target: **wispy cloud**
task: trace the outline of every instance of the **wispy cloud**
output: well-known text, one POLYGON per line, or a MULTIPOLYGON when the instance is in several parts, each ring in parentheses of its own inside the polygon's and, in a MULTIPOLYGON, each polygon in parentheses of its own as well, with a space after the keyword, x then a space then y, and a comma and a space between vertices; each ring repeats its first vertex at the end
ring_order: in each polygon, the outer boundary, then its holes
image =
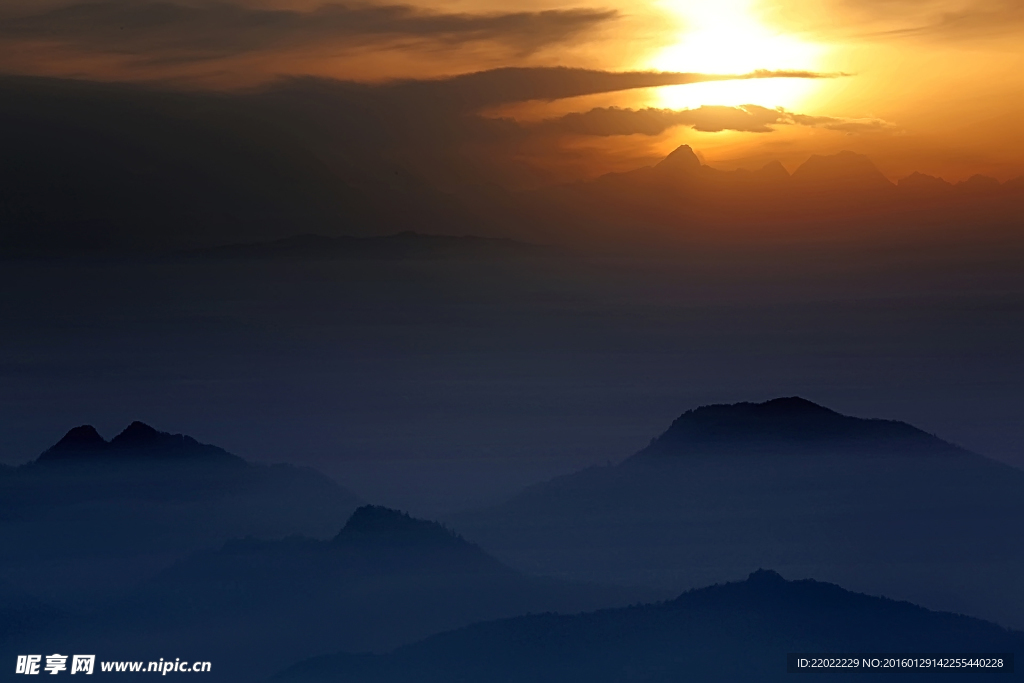
POLYGON ((835 0, 825 3, 814 0, 795 0, 776 11, 792 26, 802 26, 817 34, 838 34, 863 38, 882 38, 915 37, 952 40, 969 40, 1003 36, 1019 32, 1024 26, 1024 4, 1018 0, 835 0), (803 17, 814 17, 809 26, 803 17))
POLYGON ((340 48, 415 42, 452 46, 481 41, 501 44, 520 54, 528 54, 543 47, 563 42, 599 25, 617 19, 617 11, 583 8, 529 12, 483 13, 445 13, 402 4, 330 3, 309 11, 257 8, 224 2, 209 2, 199 5, 157 1, 109 0, 66 5, 6 19, 0 23, 0 40, 41 40, 84 49, 121 54, 145 60, 170 60, 193 61, 223 58, 248 53, 300 47, 306 49, 321 47, 340 48))
POLYGON ((795 125, 821 128, 849 133, 874 132, 893 130, 893 124, 879 119, 855 119, 797 114, 781 109, 771 109, 755 105, 745 105, 740 107, 708 106, 683 110, 648 108, 638 110, 612 107, 592 109, 586 112, 573 113, 527 125, 533 131, 546 134, 595 136, 638 135, 656 136, 676 126, 686 126, 702 132, 718 132, 726 130, 760 133, 771 133, 776 126, 795 125))

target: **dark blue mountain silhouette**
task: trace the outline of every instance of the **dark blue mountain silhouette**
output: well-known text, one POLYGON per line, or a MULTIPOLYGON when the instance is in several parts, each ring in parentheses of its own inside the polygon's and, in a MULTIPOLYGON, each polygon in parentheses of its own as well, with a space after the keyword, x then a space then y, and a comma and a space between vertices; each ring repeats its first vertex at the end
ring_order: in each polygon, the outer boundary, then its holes
POLYGON ((324 538, 333 533, 338 522, 358 507, 358 499, 328 478, 308 468, 250 463, 217 447, 200 443, 187 435, 164 433, 137 421, 108 442, 90 426, 76 427, 32 462, 0 473, 0 577, 60 608, 91 604, 124 593, 141 581, 195 550, 219 545, 228 539, 247 536, 277 538, 298 533, 324 538))
MULTIPOLYGON (((353 683, 439 683, 451 681, 501 681, 509 683, 724 681, 787 681, 793 676, 786 671, 789 652, 854 653, 1022 652, 1024 635, 977 619, 926 610, 912 604, 850 592, 832 584, 808 580, 787 581, 773 571, 758 570, 744 581, 690 591, 671 601, 571 616, 535 615, 479 624, 439 635, 380 656, 343 654, 307 660, 275 676, 275 682, 349 681, 353 683)), ((892 676, 874 672, 872 678, 907 680, 908 672, 901 671, 892 676)), ((957 676, 973 680, 979 676, 960 670, 957 676)))
POLYGON ((439 524, 380 506, 359 507, 334 539, 318 540, 297 536, 280 540, 232 539, 218 549, 199 552, 171 566, 124 601, 90 619, 76 618, 60 628, 42 631, 27 639, 25 645, 59 642, 127 658, 159 657, 161 652, 196 653, 217 662, 221 681, 249 682, 306 657, 345 649, 382 651, 436 633, 478 621, 535 612, 570 612, 620 605, 657 596, 650 591, 597 586, 526 576, 513 570, 439 524))
POLYGON ((354 546, 463 548, 472 547, 456 534, 438 523, 412 517, 407 513, 376 505, 366 505, 357 509, 342 529, 333 539, 336 544, 354 546))
POLYGON ((895 596, 930 607, 964 612, 1016 627, 1024 627, 1024 586, 1016 577, 1024 574, 1024 472, 964 450, 902 422, 849 417, 795 396, 766 402, 707 406, 687 411, 644 449, 617 465, 592 468, 533 487, 499 507, 451 517, 453 526, 502 559, 525 570, 594 581, 650 585, 675 590, 733 579, 763 565, 794 575, 834 581, 855 589, 895 596))
POLYGON ((84 425, 70 430, 63 438, 37 458, 36 463, 131 460, 147 459, 193 459, 244 464, 243 460, 215 446, 200 443, 193 438, 182 434, 163 433, 140 421, 135 421, 108 442, 100 436, 92 425, 84 425))
POLYGON ((681 454, 693 449, 734 447, 748 453, 765 449, 831 448, 854 449, 876 446, 891 448, 897 445, 902 449, 933 453, 964 453, 960 449, 905 423, 891 420, 867 419, 846 416, 799 397, 786 397, 759 403, 741 403, 729 405, 710 405, 687 411, 673 422, 669 429, 635 457, 681 454))

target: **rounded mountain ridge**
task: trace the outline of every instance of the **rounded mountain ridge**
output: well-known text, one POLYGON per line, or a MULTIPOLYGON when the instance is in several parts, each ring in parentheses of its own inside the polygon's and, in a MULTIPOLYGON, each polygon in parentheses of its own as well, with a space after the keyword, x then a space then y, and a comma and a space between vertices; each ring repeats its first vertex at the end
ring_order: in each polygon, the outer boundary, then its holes
POLYGON ((653 441, 641 454, 681 452, 694 447, 756 450, 767 447, 795 446, 862 447, 868 444, 900 444, 901 448, 912 446, 930 450, 959 450, 953 446, 906 423, 890 420, 858 418, 844 415, 800 397, 793 396, 774 399, 761 403, 714 404, 689 410, 674 421, 667 431, 653 441))

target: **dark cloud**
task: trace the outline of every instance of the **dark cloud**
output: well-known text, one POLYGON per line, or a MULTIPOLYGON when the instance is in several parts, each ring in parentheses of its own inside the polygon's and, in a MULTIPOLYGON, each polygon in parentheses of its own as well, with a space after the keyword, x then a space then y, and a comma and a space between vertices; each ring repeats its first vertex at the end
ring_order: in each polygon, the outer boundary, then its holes
POLYGON ((223 2, 209 2, 199 5, 129 0, 109 0, 102 2, 79 3, 6 19, 0 25, 0 37, 5 39, 53 41, 78 48, 129 55, 144 60, 172 60, 191 61, 222 58, 251 52, 323 46, 338 48, 414 41, 453 45, 481 41, 501 43, 524 55, 562 41, 617 17, 616 11, 581 8, 549 11, 477 14, 436 12, 407 5, 393 5, 329 3, 310 11, 254 8, 223 2))
POLYGON ((749 74, 729 75, 671 72, 618 72, 562 67, 507 67, 434 79, 411 79, 365 84, 308 77, 293 77, 282 79, 262 92, 272 96, 279 96, 294 92, 306 97, 313 93, 321 100, 354 99, 370 101, 391 107, 406 107, 415 104, 418 113, 428 116, 435 111, 469 113, 491 106, 535 100, 548 101, 588 95, 637 89, 715 81, 778 78, 833 78, 842 74, 822 74, 813 72, 757 71, 749 74))
POLYGON ((597 136, 608 136, 637 134, 655 136, 675 126, 687 126, 703 132, 718 132, 726 130, 760 133, 769 133, 778 125, 802 125, 852 133, 888 130, 892 125, 877 119, 852 119, 796 114, 780 109, 770 109, 754 105, 746 105, 741 107, 703 106, 695 109, 679 110, 647 108, 638 110, 618 108, 596 108, 586 112, 569 114, 558 118, 546 120, 528 127, 539 133, 597 136))
POLYGON ((433 80, 400 81, 385 85, 382 90, 400 94, 404 97, 428 98, 468 111, 488 106, 532 100, 554 100, 572 97, 642 88, 689 84, 710 81, 779 78, 831 78, 837 75, 811 72, 771 71, 763 70, 741 75, 717 75, 671 72, 614 72, 558 67, 548 68, 503 68, 433 80))

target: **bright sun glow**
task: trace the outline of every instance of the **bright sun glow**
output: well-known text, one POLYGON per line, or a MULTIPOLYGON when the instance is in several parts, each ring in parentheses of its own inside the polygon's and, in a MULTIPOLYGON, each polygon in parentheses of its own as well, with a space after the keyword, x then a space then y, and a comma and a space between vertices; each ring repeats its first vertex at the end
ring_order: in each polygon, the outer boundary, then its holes
MULTIPOLYGON (((654 69, 721 74, 744 74, 758 69, 781 70, 817 70, 822 51, 821 47, 774 32, 759 22, 753 0, 675 0, 666 7, 681 17, 684 27, 678 43, 662 51, 652 62, 654 69)), ((658 100, 650 105, 673 108, 691 108, 703 105, 729 105, 756 104, 769 107, 798 108, 817 85, 814 81, 806 79, 767 79, 740 81, 715 82, 658 89, 658 100)))

